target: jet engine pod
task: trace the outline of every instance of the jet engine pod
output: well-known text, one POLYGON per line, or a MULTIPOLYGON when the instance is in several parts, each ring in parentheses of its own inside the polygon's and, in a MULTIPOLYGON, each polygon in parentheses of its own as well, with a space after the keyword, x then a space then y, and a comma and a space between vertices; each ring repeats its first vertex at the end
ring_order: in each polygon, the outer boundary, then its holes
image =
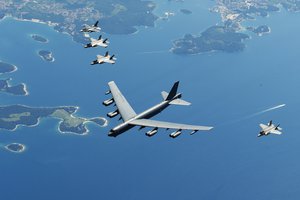
POLYGON ((169 135, 171 138, 176 138, 177 137, 182 133, 181 130, 178 130, 174 132, 169 135))
POLYGON ((112 118, 118 115, 119 113, 119 112, 117 109, 116 111, 110 112, 106 115, 111 118, 112 118))
POLYGON ((105 95, 107 95, 111 93, 111 91, 109 90, 105 92, 105 95))
POLYGON ((153 130, 146 132, 146 134, 149 138, 150 137, 154 135, 158 132, 158 128, 154 128, 153 130))
POLYGON ((111 105, 114 101, 114 99, 112 98, 104 101, 103 100, 103 105, 107 106, 111 105))

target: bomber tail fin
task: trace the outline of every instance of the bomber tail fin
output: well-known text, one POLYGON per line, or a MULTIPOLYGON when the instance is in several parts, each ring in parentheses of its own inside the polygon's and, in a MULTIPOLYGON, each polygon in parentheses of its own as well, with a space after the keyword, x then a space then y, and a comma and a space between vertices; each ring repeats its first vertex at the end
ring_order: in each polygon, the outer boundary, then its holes
POLYGON ((96 21, 95 25, 94 23, 94 27, 98 27, 98 25, 99 21, 96 21))
POLYGON ((179 81, 175 82, 171 90, 170 91, 170 92, 165 100, 171 100, 176 96, 179 84, 179 81))

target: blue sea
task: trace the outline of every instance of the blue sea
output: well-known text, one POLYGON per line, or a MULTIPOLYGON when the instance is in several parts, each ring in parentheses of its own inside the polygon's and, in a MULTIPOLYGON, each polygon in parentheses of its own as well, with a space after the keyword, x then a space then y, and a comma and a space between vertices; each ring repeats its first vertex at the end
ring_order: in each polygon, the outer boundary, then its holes
POLYGON ((154 13, 161 15, 166 11, 176 12, 175 16, 166 21, 158 21, 155 27, 140 28, 138 33, 130 35, 111 35, 103 33, 110 41, 109 51, 117 56, 117 61, 115 65, 90 66, 89 63, 96 58, 96 54, 104 54, 106 49, 84 49, 82 45, 74 42, 70 36, 62 34, 43 24, 17 21, 11 18, 6 18, 0 22, 0 60, 17 66, 18 70, 11 74, 1 75, 1 78, 12 77, 12 84, 25 83, 29 92, 28 96, 23 97, 0 94, 0 105, 22 104, 35 107, 71 105, 80 107, 76 115, 84 117, 104 116, 114 108, 102 106, 102 101, 109 97, 103 95, 108 88, 107 82, 114 80, 137 113, 161 101, 160 91, 168 91, 174 82, 179 80, 184 99, 193 103, 188 107, 172 106, 153 119, 175 122, 215 126, 211 132, 199 132, 191 137, 186 131, 176 139, 169 138, 170 131, 160 130, 158 134, 150 138, 145 136, 146 130, 133 129, 116 138, 107 137, 108 130, 121 122, 116 119, 109 120, 109 125, 105 128, 89 125, 90 133, 85 136, 58 133, 57 128, 59 119, 43 119, 37 127, 20 127, 14 132, 0 130, 0 142, 1 146, 14 142, 25 144, 27 148, 25 152, 20 154, 11 153, 0 147, 0 199, 10 200, 25 199, 37 200, 70 199, 76 200, 89 199, 178 199, 278 200, 299 199, 300 171, 299 149, 300 139, 299 131, 300 45, 300 14, 283 11, 274 13, 267 18, 259 18, 246 24, 257 25, 267 24, 272 28, 272 33, 260 37, 250 33, 252 39, 246 41, 247 47, 242 53, 212 53, 189 56, 180 56, 169 53, 171 42, 187 33, 199 34, 210 26, 220 22, 220 16, 207 10, 215 4, 211 1, 200 2, 193 0, 185 3, 164 2, 158 1, 159 5, 154 13), (283 135, 257 138, 260 123, 266 123, 271 119, 283 127, 283 135), (36 53, 40 50, 51 50, 56 60, 52 63, 43 61, 36 53), (33 40, 30 34, 38 34, 48 39, 49 43, 40 43, 33 40), (194 14, 186 15, 179 12, 180 7, 190 9, 194 14), (264 110, 286 103, 285 107, 267 112, 264 110))

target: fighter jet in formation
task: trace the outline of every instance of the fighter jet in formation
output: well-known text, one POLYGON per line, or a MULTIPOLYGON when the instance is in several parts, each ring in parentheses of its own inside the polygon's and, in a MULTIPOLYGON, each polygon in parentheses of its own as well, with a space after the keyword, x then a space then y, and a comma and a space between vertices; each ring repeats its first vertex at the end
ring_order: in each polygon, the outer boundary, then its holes
POLYGON ((258 135, 258 137, 270 135, 268 134, 275 134, 279 135, 282 134, 281 130, 283 129, 278 126, 280 125, 275 126, 272 122, 272 119, 267 125, 263 124, 258 125, 262 128, 260 129, 262 129, 258 135))
POLYGON ((159 128, 170 129, 176 129, 168 136, 175 138, 181 134, 183 130, 192 130, 191 135, 199 131, 207 131, 212 129, 214 127, 181 124, 152 120, 148 119, 156 115, 165 109, 170 105, 190 105, 190 103, 181 99, 182 95, 181 93, 177 93, 179 82, 175 83, 169 93, 163 91, 162 93, 163 101, 160 103, 139 114, 137 114, 129 104, 118 88, 114 81, 108 83, 109 87, 109 91, 106 92, 106 94, 112 94, 112 98, 108 99, 102 103, 106 106, 108 106, 114 103, 117 108, 116 110, 107 114, 108 117, 112 118, 120 114, 120 119, 123 119, 123 123, 115 127, 109 131, 108 136, 115 137, 136 126, 140 126, 140 129, 147 127, 153 128, 145 134, 149 137, 155 135, 158 131, 159 128))
POLYGON ((92 41, 83 47, 85 48, 96 47, 100 46, 105 48, 108 47, 108 42, 109 44, 108 38, 104 39, 102 39, 102 35, 100 35, 98 39, 90 38, 90 41, 92 41))
POLYGON ((88 32, 89 33, 94 32, 98 32, 102 29, 99 27, 98 26, 99 21, 98 21, 93 25, 85 25, 83 29, 79 30, 82 32, 88 32))
POLYGON ((91 65, 100 64, 108 63, 111 64, 115 64, 116 60, 115 56, 114 58, 115 55, 110 56, 108 52, 109 51, 107 51, 104 56, 100 55, 97 55, 97 59, 93 61, 92 61, 91 65))

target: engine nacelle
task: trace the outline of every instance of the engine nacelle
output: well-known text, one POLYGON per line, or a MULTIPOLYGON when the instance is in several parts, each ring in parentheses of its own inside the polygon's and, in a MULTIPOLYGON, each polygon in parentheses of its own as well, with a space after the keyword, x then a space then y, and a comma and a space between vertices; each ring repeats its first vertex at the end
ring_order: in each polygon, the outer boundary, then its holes
POLYGON ((118 115, 119 113, 119 112, 117 109, 116 111, 110 112, 106 115, 111 118, 112 118, 118 115))
POLYGON ((177 137, 182 133, 181 130, 177 130, 179 131, 176 131, 170 134, 169 136, 172 138, 176 138, 177 137))
POLYGON ((150 137, 154 135, 159 131, 157 130, 159 129, 155 128, 153 130, 146 132, 146 134, 149 138, 150 137))
POLYGON ((191 135, 196 134, 194 133, 198 132, 198 130, 194 130, 189 134, 191 135))
POLYGON ((103 100, 103 105, 107 106, 111 105, 114 101, 114 99, 112 98, 104 101, 103 100))
POLYGON ((109 90, 105 92, 105 95, 107 95, 111 93, 111 91, 109 90))

